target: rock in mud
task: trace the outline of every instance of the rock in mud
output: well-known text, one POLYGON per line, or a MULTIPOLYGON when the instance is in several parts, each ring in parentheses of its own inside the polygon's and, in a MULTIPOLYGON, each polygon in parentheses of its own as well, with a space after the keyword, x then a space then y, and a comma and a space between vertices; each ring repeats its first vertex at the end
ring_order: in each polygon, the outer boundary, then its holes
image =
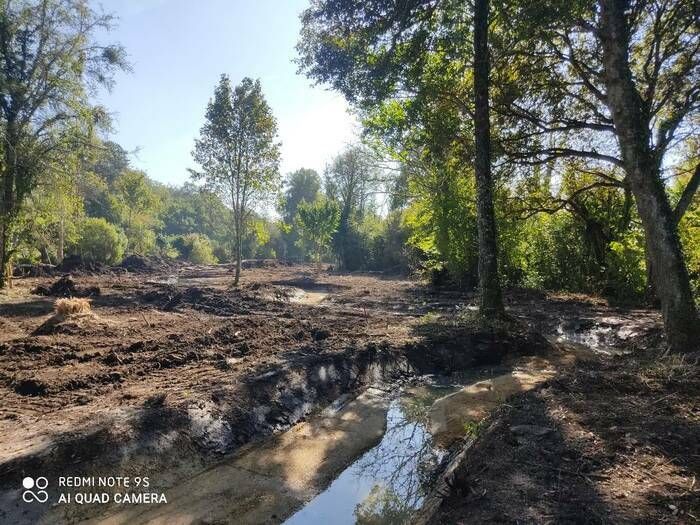
POLYGON ((331 333, 328 329, 315 328, 311 330, 311 333, 312 337, 315 341, 319 341, 324 340, 330 337, 331 333))

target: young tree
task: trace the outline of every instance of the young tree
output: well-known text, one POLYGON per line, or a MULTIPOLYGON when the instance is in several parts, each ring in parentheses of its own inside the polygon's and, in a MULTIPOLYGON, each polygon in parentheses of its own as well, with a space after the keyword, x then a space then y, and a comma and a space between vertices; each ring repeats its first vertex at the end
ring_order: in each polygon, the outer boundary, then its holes
POLYGON ((238 285, 240 278, 242 246, 249 220, 255 204, 270 198, 279 185, 279 169, 280 145, 277 141, 277 123, 262 93, 259 80, 245 79, 233 90, 228 76, 222 75, 213 97, 207 107, 204 126, 200 129, 200 138, 196 140, 192 158, 203 168, 201 172, 192 171, 194 180, 203 180, 208 187, 219 194, 233 212, 232 229, 236 267, 234 284, 238 285))
POLYGON ((24 0, 15 2, 3 1, 0 5, 0 139, 2 143, 0 165, 0 272, 0 288, 5 287, 7 271, 15 248, 13 244, 16 221, 26 198, 53 159, 60 157, 62 151, 74 149, 83 143, 76 139, 76 129, 88 133, 96 121, 104 120, 104 112, 88 105, 88 92, 99 85, 110 85, 112 72, 117 68, 127 68, 122 47, 98 45, 94 40, 95 32, 111 28, 112 17, 94 11, 85 0, 24 0))
POLYGON ((320 265, 324 250, 328 249, 333 236, 338 227, 339 217, 339 210, 336 203, 327 199, 319 198, 312 202, 301 202, 298 207, 295 223, 300 233, 300 239, 303 244, 310 245, 314 260, 320 265))

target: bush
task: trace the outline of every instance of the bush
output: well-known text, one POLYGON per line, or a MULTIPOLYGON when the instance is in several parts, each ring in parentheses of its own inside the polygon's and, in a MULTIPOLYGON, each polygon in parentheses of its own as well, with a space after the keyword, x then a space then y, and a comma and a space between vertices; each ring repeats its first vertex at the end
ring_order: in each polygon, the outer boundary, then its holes
POLYGON ((218 262, 211 242, 205 235, 195 234, 189 234, 175 237, 171 244, 179 251, 180 258, 196 264, 214 264, 218 262))
POLYGON ((84 260, 107 264, 114 264, 119 262, 123 257, 127 242, 126 236, 118 227, 108 222, 103 218, 87 218, 82 223, 81 234, 76 247, 78 252, 84 260))

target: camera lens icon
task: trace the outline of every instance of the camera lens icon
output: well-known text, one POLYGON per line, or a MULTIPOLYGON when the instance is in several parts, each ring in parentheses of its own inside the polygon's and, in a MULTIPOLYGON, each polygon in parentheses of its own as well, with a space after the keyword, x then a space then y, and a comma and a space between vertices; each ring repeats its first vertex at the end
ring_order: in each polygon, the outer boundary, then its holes
POLYGON ((48 494, 46 490, 48 483, 48 479, 42 476, 35 479, 28 476, 22 479, 22 485, 25 490, 22 494, 22 499, 27 503, 35 501, 41 503, 45 503, 48 499, 48 494), (31 490, 36 489, 38 490, 31 490))

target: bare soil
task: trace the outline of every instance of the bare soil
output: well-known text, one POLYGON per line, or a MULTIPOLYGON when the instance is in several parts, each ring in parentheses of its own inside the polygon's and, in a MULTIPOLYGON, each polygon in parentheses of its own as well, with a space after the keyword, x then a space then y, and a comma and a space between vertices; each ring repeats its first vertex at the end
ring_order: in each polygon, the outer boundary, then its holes
MULTIPOLYGON (((648 383, 639 379, 639 355, 664 345, 657 311, 614 308, 595 298, 512 292, 506 296, 510 313, 524 328, 514 331, 475 331, 457 321, 475 307, 473 294, 431 288, 413 280, 375 275, 341 275, 311 266, 248 265, 240 288, 233 288, 230 266, 169 266, 134 260, 125 268, 73 274, 74 286, 91 298, 92 314, 51 321, 55 297, 32 293, 51 289, 60 276, 21 278, 0 299, 0 490, 0 521, 17 518, 17 505, 5 506, 26 472, 64 473, 67 467, 83 472, 103 461, 107 474, 115 475, 114 464, 141 474, 158 471, 161 488, 200 471, 218 455, 228 453, 257 438, 290 427, 340 395, 363 387, 378 367, 395 375, 417 370, 447 372, 485 365, 498 366, 506 354, 560 353, 552 362, 571 364, 579 343, 595 347, 602 353, 498 410, 492 421, 500 430, 483 433, 474 447, 481 451, 461 479, 479 479, 457 488, 440 509, 442 523, 478 523, 497 518, 505 522, 580 521, 610 516, 633 521, 697 516, 697 487, 688 485, 697 473, 698 420, 697 383, 690 381, 648 383), (522 444, 506 430, 519 424, 556 425, 556 431, 522 444), (615 494, 633 481, 641 483, 626 508, 615 494), (581 477, 578 461, 593 462, 592 471, 602 477, 581 477), (538 332, 570 343, 552 348, 538 332), (638 448, 619 450, 629 433, 638 448), (603 506, 591 506, 589 481, 603 506), (650 464, 655 477, 639 477, 650 464), (554 504, 580 493, 566 506, 554 504), (517 480, 535 480, 528 489, 517 480), (662 469, 676 476, 666 481, 662 469)), ((28 522, 38 521, 40 514, 22 516, 28 522)))
POLYGON ((449 495, 429 521, 434 524, 499 523, 579 523, 584 524, 657 523, 696 523, 700 521, 700 404, 700 368, 695 360, 675 356, 635 355, 583 362, 530 392, 515 397, 495 411, 482 425, 474 442, 449 480, 449 495))

